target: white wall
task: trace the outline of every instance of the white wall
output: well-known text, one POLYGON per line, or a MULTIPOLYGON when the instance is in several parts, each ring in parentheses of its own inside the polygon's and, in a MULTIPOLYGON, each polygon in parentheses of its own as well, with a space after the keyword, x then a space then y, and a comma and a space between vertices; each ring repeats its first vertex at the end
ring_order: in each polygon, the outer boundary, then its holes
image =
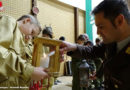
MULTIPOLYGON (((95 40, 98 36, 97 33, 97 29, 95 25, 94 21, 92 21, 93 25, 92 26, 93 37, 93 41, 95 45, 95 40)), ((92 10, 102 1, 104 0, 92 0, 92 10)))
POLYGON ((86 10, 85 7, 85 0, 57 0, 59 1, 70 5, 76 7, 80 8, 82 10, 86 10))

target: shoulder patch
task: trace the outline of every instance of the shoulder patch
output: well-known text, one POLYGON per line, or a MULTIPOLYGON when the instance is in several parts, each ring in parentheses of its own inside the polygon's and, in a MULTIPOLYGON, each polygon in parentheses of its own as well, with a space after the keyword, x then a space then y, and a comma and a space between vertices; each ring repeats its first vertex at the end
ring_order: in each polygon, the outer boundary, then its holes
POLYGON ((129 46, 126 50, 126 53, 129 54, 130 54, 130 48, 129 46))

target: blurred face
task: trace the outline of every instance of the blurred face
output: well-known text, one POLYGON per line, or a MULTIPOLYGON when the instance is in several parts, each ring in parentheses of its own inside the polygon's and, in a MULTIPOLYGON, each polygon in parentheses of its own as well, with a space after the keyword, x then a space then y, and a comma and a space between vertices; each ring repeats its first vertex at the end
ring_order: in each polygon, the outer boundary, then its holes
POLYGON ((85 44, 83 43, 85 42, 81 40, 77 40, 77 43, 81 45, 85 44))
POLYGON ((46 34, 43 34, 42 37, 50 38, 50 36, 46 34))
POLYGON ((84 46, 91 46, 90 43, 88 43, 84 46))
POLYGON ((22 22, 24 23, 20 25, 20 29, 21 31, 25 36, 25 37, 26 40, 33 39, 31 38, 38 35, 40 31, 38 27, 30 22, 30 18, 29 20, 26 19, 22 22))
POLYGON ((117 41, 118 37, 119 39, 119 35, 118 32, 119 34, 118 27, 114 27, 110 21, 108 19, 104 18, 104 14, 105 13, 101 12, 95 15, 95 23, 97 27, 97 34, 99 34, 102 38, 104 43, 108 44, 109 43, 117 41))
POLYGON ((100 42, 96 42, 96 45, 100 44, 102 42, 98 41, 100 42))

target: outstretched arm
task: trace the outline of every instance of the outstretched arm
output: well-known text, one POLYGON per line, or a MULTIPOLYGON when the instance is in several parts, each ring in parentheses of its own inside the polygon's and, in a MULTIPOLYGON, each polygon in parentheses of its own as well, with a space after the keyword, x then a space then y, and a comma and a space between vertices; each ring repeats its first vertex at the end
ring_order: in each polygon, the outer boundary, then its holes
POLYGON ((61 45, 60 53, 61 52, 65 51, 69 52, 69 55, 76 58, 93 58, 102 57, 100 58, 104 57, 105 47, 105 46, 106 45, 102 44, 95 46, 84 46, 71 43, 64 41, 63 41, 61 45))

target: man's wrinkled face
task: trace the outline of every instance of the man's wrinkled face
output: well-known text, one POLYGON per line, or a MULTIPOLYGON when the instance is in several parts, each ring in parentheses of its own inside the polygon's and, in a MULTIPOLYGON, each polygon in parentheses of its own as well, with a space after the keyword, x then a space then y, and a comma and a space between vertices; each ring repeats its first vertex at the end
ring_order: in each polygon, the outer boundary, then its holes
POLYGON ((22 33, 25 35, 25 39, 33 39, 31 38, 38 35, 40 31, 38 27, 34 24, 29 21, 25 21, 23 24, 22 26, 21 24, 21 28, 20 28, 22 33))
POLYGON ((103 40, 104 43, 109 44, 107 43, 115 42, 117 38, 118 34, 117 35, 118 31, 117 28, 113 26, 114 25, 110 22, 111 21, 105 18, 104 19, 104 14, 105 13, 101 12, 95 15, 95 23, 97 27, 97 34, 101 36, 103 40))

